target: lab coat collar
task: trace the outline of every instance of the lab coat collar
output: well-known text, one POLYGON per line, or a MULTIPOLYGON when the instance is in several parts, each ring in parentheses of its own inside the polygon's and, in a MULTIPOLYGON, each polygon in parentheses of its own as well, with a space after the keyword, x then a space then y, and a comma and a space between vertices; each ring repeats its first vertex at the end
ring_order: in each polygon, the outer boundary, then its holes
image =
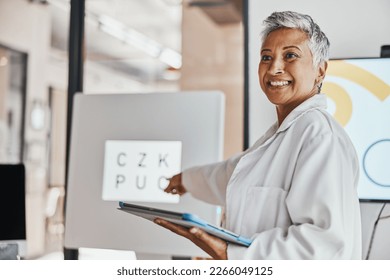
POLYGON ((315 109, 326 109, 327 105, 327 102, 325 94, 319 93, 321 94, 317 94, 310 98, 306 100, 294 109, 284 120, 278 129, 277 128, 276 134, 278 133, 286 130, 302 116, 308 112, 315 109))

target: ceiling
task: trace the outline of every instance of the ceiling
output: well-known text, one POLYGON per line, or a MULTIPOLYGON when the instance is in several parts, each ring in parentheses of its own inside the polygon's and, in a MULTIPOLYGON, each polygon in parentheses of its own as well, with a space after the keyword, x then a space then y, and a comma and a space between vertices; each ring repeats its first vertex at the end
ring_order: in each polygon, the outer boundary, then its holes
MULTIPOLYGON (((180 58, 181 46, 181 26, 182 0, 86 0, 85 36, 86 56, 87 61, 91 61, 99 63, 114 70, 124 72, 140 82, 149 78, 152 71, 154 77, 165 79, 164 71, 173 67, 162 61, 160 55, 162 51, 168 50, 180 58), (145 43, 137 44, 114 35, 118 30, 127 34, 135 34, 145 43), (102 23, 110 23, 115 32, 106 32, 102 23), (148 52, 148 45, 152 45, 154 52, 148 52), (156 72, 161 73, 156 76, 156 72)), ((65 60, 67 56, 70 9, 69 0, 49 0, 48 3, 50 7, 52 26, 52 47, 57 54, 62 52, 65 60)), ((180 65, 174 64, 174 68, 180 68, 180 65)))
MULTIPOLYGON (((173 70, 180 73, 181 61, 181 37, 182 5, 199 8, 217 24, 227 24, 236 22, 241 20, 242 0, 85 0, 86 5, 85 32, 86 59, 100 64, 113 70, 121 72, 142 83, 149 80, 152 75, 154 79, 174 81, 178 79, 179 75, 166 75, 173 70)), ((44 2, 50 6, 52 27, 52 48, 57 55, 62 53, 63 60, 67 60, 68 36, 69 29, 70 7, 70 0, 45 0, 44 2)))

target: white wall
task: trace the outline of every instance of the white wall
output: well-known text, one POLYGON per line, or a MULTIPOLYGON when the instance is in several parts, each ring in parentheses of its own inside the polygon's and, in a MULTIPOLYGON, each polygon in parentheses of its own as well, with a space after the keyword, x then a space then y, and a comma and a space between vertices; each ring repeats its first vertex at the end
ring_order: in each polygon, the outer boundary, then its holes
POLYGON ((260 44, 259 39, 263 20, 273 12, 278 11, 290 10, 302 13, 309 14, 319 25, 328 37, 331 43, 331 58, 372 57, 378 57, 380 53, 380 46, 390 44, 390 1, 386 0, 373 0, 367 1, 345 0, 297 0, 293 1, 289 0, 268 1, 258 0, 248 0, 249 4, 249 93, 250 113, 249 122, 250 144, 254 143, 276 119, 274 106, 266 98, 258 85, 257 70, 259 59, 259 52, 260 44))

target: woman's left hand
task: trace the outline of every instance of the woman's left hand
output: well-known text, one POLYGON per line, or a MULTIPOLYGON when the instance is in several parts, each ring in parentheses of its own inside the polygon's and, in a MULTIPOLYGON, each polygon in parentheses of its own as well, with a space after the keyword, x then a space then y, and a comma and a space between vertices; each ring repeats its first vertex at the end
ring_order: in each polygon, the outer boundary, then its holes
POLYGON ((214 259, 223 260, 227 260, 227 243, 223 240, 214 236, 208 234, 199 228, 193 227, 189 229, 172 223, 162 219, 157 218, 153 221, 161 226, 170 230, 175 233, 184 237, 188 239, 207 253, 214 259))

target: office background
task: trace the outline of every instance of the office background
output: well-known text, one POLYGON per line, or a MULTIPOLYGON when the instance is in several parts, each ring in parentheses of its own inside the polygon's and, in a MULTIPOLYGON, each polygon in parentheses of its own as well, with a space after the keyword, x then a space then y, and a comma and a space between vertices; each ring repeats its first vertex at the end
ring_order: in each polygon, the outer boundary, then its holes
MULTIPOLYGON (((159 0, 137 1, 117 0, 101 1, 87 0, 85 4, 85 51, 83 89, 84 93, 136 93, 162 91, 195 90, 223 90, 226 98, 226 108, 224 158, 242 150, 243 140, 243 30, 240 0, 210 7, 193 3, 199 1, 159 0), (135 32, 152 50, 157 47, 171 50, 181 56, 181 66, 175 62, 166 63, 135 43, 125 43, 113 34, 117 25, 123 24, 128 33, 135 32)), ((68 0, 37 1, 21 0, 8 1, 0 0, 0 45, 26 55, 26 87, 22 96, 25 100, 25 109, 21 119, 25 120, 22 139, 23 161, 26 167, 26 184, 28 258, 36 258, 54 251, 62 250, 64 229, 63 210, 65 169, 66 110, 68 79, 68 41, 70 9, 68 0)), ((8 122, 5 112, 1 117, 1 122, 8 122)), ((9 164, 10 157, 3 157, 1 161, 9 164)), ((1 102, 4 112, 7 102, 1 102)), ((1 70, 10 68, 0 66, 1 70)), ((3 89, 1 96, 7 91, 3 89)))
MULTIPOLYGON (((206 1, 184 0, 85 0, 85 31, 83 93, 116 93, 169 92, 183 90, 222 90, 226 97, 225 136, 224 157, 229 157, 253 142, 249 119, 259 117, 248 115, 258 110, 261 117, 274 115, 273 107, 267 105, 255 110, 256 104, 268 104, 258 90, 257 81, 249 76, 256 73, 257 59, 251 59, 251 49, 256 55, 257 45, 252 41, 259 32, 262 20, 272 11, 290 9, 311 14, 330 36, 332 44, 332 57, 378 57, 381 44, 390 44, 389 31, 389 2, 385 0, 365 1, 356 4, 353 0, 335 1, 307 1, 303 0, 270 2, 259 0, 210 0, 206 1), (255 29, 244 28, 251 26, 255 29)), ((65 191, 66 123, 68 80, 68 44, 70 9, 70 0, 0 0, 0 127, 2 131, 0 158, 0 163, 11 163, 22 161, 26 167, 26 201, 28 252, 27 258, 37 258, 63 249, 64 223, 63 211, 65 191), (15 77, 19 73, 18 80, 11 83, 12 91, 8 85, 9 77, 15 77)), ((260 135, 272 120, 267 119, 255 128, 260 135)))

